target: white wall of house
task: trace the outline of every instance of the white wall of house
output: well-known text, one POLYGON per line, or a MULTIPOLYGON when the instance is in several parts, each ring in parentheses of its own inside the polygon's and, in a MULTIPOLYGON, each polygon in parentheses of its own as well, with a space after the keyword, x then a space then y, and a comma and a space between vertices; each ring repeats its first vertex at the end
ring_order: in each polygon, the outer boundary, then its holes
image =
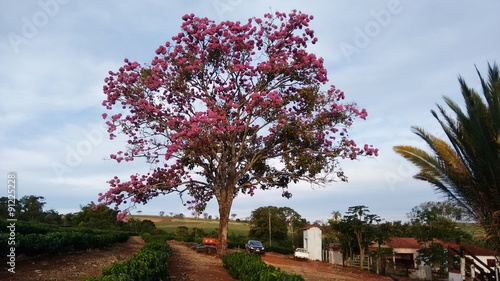
POLYGON ((342 253, 340 251, 336 251, 330 250, 329 253, 330 257, 329 259, 331 264, 343 265, 342 264, 342 253))
POLYGON ((415 261, 418 255, 418 249, 408 248, 396 248, 392 250, 396 253, 405 254, 412 254, 413 256, 413 258, 415 261))
POLYGON ((309 256, 311 260, 321 260, 322 258, 322 230, 317 227, 314 227, 304 230, 303 237, 303 248, 307 249, 309 253, 309 256))

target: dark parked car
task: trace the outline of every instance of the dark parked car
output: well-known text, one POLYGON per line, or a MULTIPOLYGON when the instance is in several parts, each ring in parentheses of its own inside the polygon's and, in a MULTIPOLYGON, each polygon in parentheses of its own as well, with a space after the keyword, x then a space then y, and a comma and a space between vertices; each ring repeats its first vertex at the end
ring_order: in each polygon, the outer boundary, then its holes
POLYGON ((256 240, 250 240, 246 243, 245 247, 248 252, 252 253, 263 254, 265 253, 265 249, 263 245, 260 241, 256 240))

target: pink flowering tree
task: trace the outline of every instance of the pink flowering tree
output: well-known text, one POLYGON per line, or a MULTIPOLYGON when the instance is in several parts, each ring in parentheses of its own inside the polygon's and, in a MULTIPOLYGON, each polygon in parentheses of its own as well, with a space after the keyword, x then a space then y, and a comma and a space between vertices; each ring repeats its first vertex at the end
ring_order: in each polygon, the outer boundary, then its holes
POLYGON ((226 21, 219 23, 192 15, 183 16, 182 31, 156 50, 156 55, 149 64, 143 65, 125 58, 125 65, 105 79, 104 93, 108 96, 102 103, 110 113, 103 113, 112 140, 118 133, 128 137, 126 148, 110 156, 118 162, 144 158, 152 167, 148 174, 130 176, 126 181, 115 177, 109 181, 111 188, 99 197, 99 202, 117 207, 128 201, 144 204, 157 195, 176 193, 188 196, 187 204, 196 211, 202 211, 208 202, 214 198, 218 201, 220 224, 218 257, 226 253, 228 224, 232 203, 239 193, 252 195, 258 190, 281 189, 283 197, 290 198, 289 184, 304 181, 320 185, 333 181, 346 181, 346 177, 339 166, 339 159, 356 159, 360 156, 376 156, 378 150, 369 145, 359 146, 348 135, 348 129, 356 118, 366 119, 367 112, 352 103, 342 103, 345 94, 333 86, 326 85, 328 80, 322 59, 307 51, 307 45, 318 41, 309 25, 313 17, 297 11, 286 13, 265 14, 262 19, 252 18, 245 23, 226 21))

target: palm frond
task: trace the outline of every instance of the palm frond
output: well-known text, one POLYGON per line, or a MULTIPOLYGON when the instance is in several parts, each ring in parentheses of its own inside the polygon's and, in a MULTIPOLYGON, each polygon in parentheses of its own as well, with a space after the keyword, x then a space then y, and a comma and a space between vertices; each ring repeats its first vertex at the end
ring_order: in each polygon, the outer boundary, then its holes
POLYGON ((409 146, 394 146, 395 151, 420 169, 415 178, 428 182, 438 191, 447 195, 450 200, 464 207, 482 224, 495 241, 500 241, 499 233, 492 231, 496 225, 493 221, 494 214, 500 213, 500 72, 496 63, 488 66, 488 81, 477 70, 483 91, 482 95, 468 86, 462 77, 458 78, 461 92, 465 105, 463 109, 454 101, 447 97, 443 97, 450 114, 443 107, 437 104, 438 111, 431 111, 445 133, 446 140, 435 137, 419 127, 412 127, 413 132, 427 143, 432 152, 430 153, 418 148, 409 146))

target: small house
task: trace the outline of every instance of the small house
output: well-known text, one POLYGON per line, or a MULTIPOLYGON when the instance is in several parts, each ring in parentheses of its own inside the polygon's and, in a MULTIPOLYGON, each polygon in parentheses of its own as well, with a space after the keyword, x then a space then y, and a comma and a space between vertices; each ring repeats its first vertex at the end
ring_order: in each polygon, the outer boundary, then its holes
MULTIPOLYGON (((418 255, 418 250, 425 247, 425 246, 419 243, 416 238, 410 237, 392 237, 386 240, 380 247, 383 248, 393 248, 393 255, 392 259, 394 264, 406 268, 417 268, 416 259, 418 255)), ((376 251, 378 248, 378 243, 373 243, 370 247, 370 251, 376 251)))
MULTIPOLYGON (((408 237, 392 237, 386 240, 381 246, 381 248, 393 248, 393 256, 392 258, 395 265, 401 266, 407 268, 416 268, 417 266, 416 259, 418 255, 418 250, 426 247, 427 243, 419 243, 416 238, 408 237)), ((487 269, 494 268, 496 259, 494 251, 486 249, 466 243, 461 243, 460 246, 455 243, 447 243, 437 240, 435 242, 442 244, 444 248, 454 252, 453 254, 457 254, 463 251, 465 256, 469 259, 475 259, 479 266, 486 270, 487 269)), ((378 243, 373 243, 370 247, 370 251, 375 251, 378 247, 378 243)))
POLYGON ((310 225, 303 228, 303 246, 309 253, 309 260, 322 260, 322 232, 320 228, 310 225))

